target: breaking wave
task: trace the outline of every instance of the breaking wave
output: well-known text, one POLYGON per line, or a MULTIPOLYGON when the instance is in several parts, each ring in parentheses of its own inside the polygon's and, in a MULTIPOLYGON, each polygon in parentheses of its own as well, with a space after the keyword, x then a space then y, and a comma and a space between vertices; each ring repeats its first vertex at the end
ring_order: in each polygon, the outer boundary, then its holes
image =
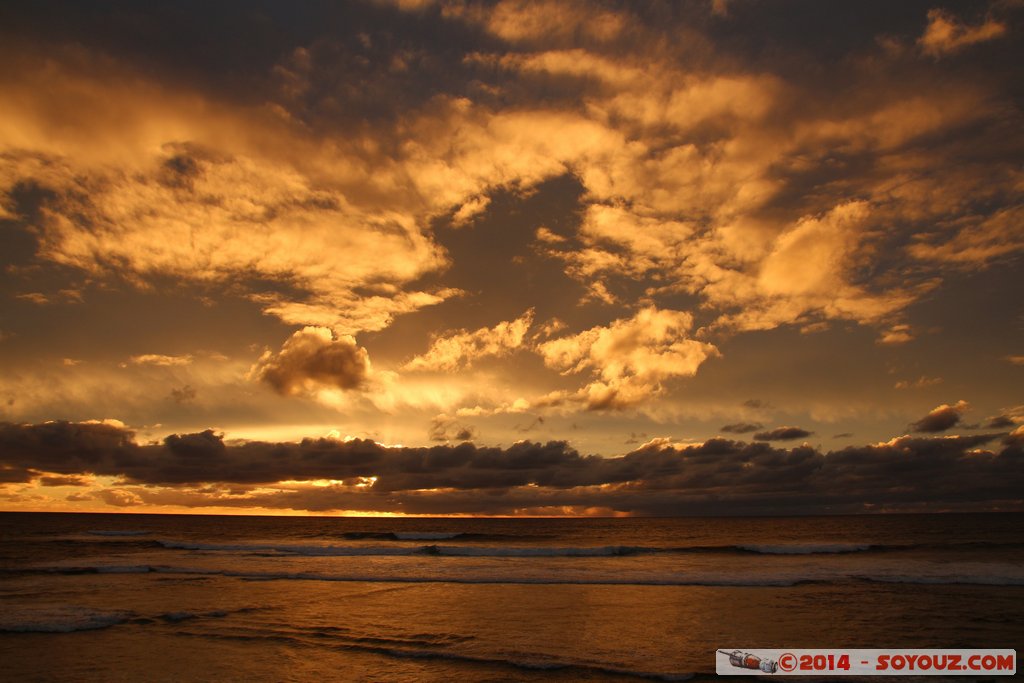
MULTIPOLYGON (((0 632, 17 633, 70 633, 79 631, 96 630, 127 623, 142 625, 160 623, 176 624, 187 621, 210 618, 223 618, 233 614, 257 611, 266 608, 258 607, 246 607, 229 610, 187 611, 164 612, 147 616, 128 611, 106 611, 84 606, 68 605, 9 607, 0 618, 0 632)), ((136 568, 97 567, 98 573, 122 573, 126 570, 136 568)))
POLYGON ((606 662, 586 662, 539 653, 512 651, 474 653, 453 649, 463 642, 475 637, 450 634, 418 634, 406 636, 366 634, 339 627, 321 627, 307 628, 289 624, 282 626, 257 625, 228 629, 218 633, 179 631, 177 635, 251 642, 271 641, 278 642, 284 641, 299 646, 324 646, 371 653, 396 658, 444 660, 469 664, 479 664, 524 670, 555 671, 572 675, 574 679, 592 678, 594 674, 664 681, 691 681, 697 674, 689 673, 644 671, 606 662))
MULTIPOLYGON (((273 544, 222 544, 161 540, 158 544, 169 549, 221 552, 265 553, 287 555, 316 556, 407 556, 420 554, 459 557, 606 557, 668 553, 735 552, 777 555, 800 554, 831 554, 860 552, 876 549, 872 545, 858 544, 770 545, 650 547, 652 546, 594 546, 572 547, 544 546, 486 546, 472 545, 452 546, 435 544, 419 546, 352 546, 273 544)), ((402 540, 435 540, 441 534, 426 534, 402 540)))
POLYGON ((279 580, 383 583, 527 584, 550 585, 624 585, 756 587, 788 587, 812 584, 848 584, 857 582, 956 585, 1024 586, 1024 573, 1016 566, 1002 565, 985 570, 965 571, 958 573, 910 573, 890 572, 790 570, 773 572, 763 571, 731 574, 704 570, 682 571, 589 571, 585 574, 566 575, 564 571, 540 570, 522 573, 469 570, 464 573, 431 574, 428 566, 415 573, 394 573, 372 570, 341 572, 297 571, 268 571, 162 565, 95 565, 91 566, 53 566, 16 570, 7 574, 104 574, 155 573, 173 575, 216 576, 256 581, 275 581, 279 580))
POLYGON ((477 532, 421 531, 349 531, 337 535, 341 538, 352 540, 376 540, 401 542, 408 541, 448 540, 461 542, 466 541, 501 542, 551 538, 550 534, 538 534, 534 533, 520 534, 477 532))
POLYGON ((489 557, 604 557, 657 554, 716 554, 784 556, 789 555, 833 555, 863 553, 886 553, 919 550, 961 550, 968 551, 1024 548, 1024 544, 1017 542, 964 542, 925 544, 823 543, 796 543, 658 546, 610 545, 598 546, 504 545, 503 541, 514 539, 522 541, 531 537, 490 535, 450 532, 348 532, 341 536, 352 541, 396 541, 401 543, 368 545, 332 545, 327 543, 249 542, 197 542, 184 540, 137 537, 151 536, 152 532, 139 530, 121 531, 88 531, 87 534, 105 539, 72 538, 54 539, 49 543, 99 543, 106 544, 119 543, 120 547, 159 548, 207 552, 310 556, 406 556, 423 554, 445 556, 489 557), (480 540, 487 544, 467 542, 480 540))
POLYGON ((764 554, 800 554, 832 554, 868 551, 876 547, 869 544, 799 544, 787 545, 743 545, 735 546, 738 550, 764 554))
POLYGON ((0 618, 0 632, 21 633, 66 633, 107 628, 128 621, 132 616, 130 612, 116 611, 102 611, 87 607, 67 606, 45 606, 6 611, 0 618))
POLYGON ((341 534, 341 537, 354 540, 370 539, 377 540, 413 541, 420 540, 451 540, 470 537, 478 537, 481 535, 456 532, 348 532, 341 534))
POLYGON ((587 664, 524 656, 498 657, 480 656, 441 650, 386 647, 362 646, 347 644, 342 647, 373 652, 393 657, 407 658, 439 659, 479 664, 496 665, 525 670, 556 671, 571 674, 577 674, 579 678, 589 677, 594 674, 664 681, 691 681, 696 674, 690 673, 668 673, 650 672, 597 664, 587 664))

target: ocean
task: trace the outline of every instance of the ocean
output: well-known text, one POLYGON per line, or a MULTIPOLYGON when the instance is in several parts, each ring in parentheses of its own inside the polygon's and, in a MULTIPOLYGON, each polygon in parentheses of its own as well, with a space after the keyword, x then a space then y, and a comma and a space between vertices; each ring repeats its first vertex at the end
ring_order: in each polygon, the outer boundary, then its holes
POLYGON ((713 680, 716 648, 1019 648, 1024 641, 1024 513, 754 518, 479 519, 475 518, 240 517, 175 515, 0 513, 0 679, 15 681, 544 681, 713 680))

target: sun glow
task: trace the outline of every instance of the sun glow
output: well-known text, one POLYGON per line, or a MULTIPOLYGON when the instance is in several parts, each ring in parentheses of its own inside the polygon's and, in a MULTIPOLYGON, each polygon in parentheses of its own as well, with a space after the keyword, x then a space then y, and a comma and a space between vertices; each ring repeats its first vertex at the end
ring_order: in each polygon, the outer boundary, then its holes
POLYGON ((633 2, 370 0, 346 3, 342 14, 313 5, 284 32, 233 6, 192 14, 149 3, 128 17, 80 8, 53 24, 48 4, 16 1, 0 15, 0 210, 0 509, 318 513, 651 514, 807 508, 860 510, 862 504, 1022 506, 1003 484, 1020 478, 1022 354, 1015 318, 1024 254, 1019 91, 1020 7, 994 0, 983 13, 918 7, 842 27, 819 16, 760 27, 750 2, 690 2, 667 13, 633 2), (236 55, 236 36, 262 36, 236 55), (752 26, 765 50, 747 50, 752 26), (930 486, 904 486, 913 472, 930 486))

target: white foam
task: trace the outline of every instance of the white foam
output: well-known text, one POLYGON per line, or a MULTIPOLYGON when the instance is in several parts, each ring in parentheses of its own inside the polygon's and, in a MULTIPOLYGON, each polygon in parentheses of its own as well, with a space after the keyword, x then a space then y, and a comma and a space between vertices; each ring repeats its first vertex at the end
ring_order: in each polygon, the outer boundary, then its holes
POLYGON ((735 576, 696 573, 685 575, 676 573, 612 574, 566 576, 562 574, 517 575, 511 574, 422 575, 367 573, 275 572, 271 571, 242 571, 226 569, 198 568, 166 566, 152 566, 151 571, 168 574, 190 574, 213 575, 253 580, 281 580, 378 583, 446 583, 469 584, 590 585, 742 586, 787 587, 806 581, 806 577, 791 575, 782 575, 765 577, 735 576))
POLYGON ((453 533, 437 532, 392 532, 392 536, 398 540, 450 540, 463 535, 457 532, 453 533))
POLYGON ((866 551, 871 548, 871 544, 787 544, 785 545, 741 545, 735 546, 742 550, 765 554, 833 554, 866 551))
POLYGON ((104 566, 96 567, 96 571, 99 573, 125 573, 147 573, 151 571, 151 568, 147 565, 130 565, 126 566, 104 566))
POLYGON ((478 546, 429 546, 426 552, 447 556, 488 557, 608 557, 646 552, 659 552, 659 548, 638 548, 618 546, 571 547, 536 546, 532 547, 500 547, 478 546))
POLYGON ((403 648, 367 648, 377 651, 381 651, 395 657, 406 658, 448 659, 510 666, 521 669, 541 671, 574 670, 666 681, 687 681, 695 677, 694 673, 660 673, 634 670, 605 665, 598 663, 553 660, 547 657, 536 658, 517 653, 507 658, 499 658, 446 651, 403 648))
POLYGON ((290 545, 286 544, 218 544, 192 543, 162 540, 158 542, 166 548, 203 551, 224 552, 273 553, 312 556, 372 556, 377 555, 396 556, 411 555, 423 552, 422 548, 415 547, 355 546, 290 545))
POLYGON ((914 574, 880 571, 876 572, 828 573, 794 571, 790 572, 727 574, 703 571, 681 572, 581 572, 568 575, 561 571, 536 571, 519 573, 470 571, 461 575, 457 573, 431 574, 429 569, 413 574, 350 571, 342 573, 310 571, 252 571, 163 565, 135 566, 104 565, 82 568, 102 573, 120 573, 153 572, 178 575, 213 575, 253 580, 284 580, 384 583, 534 584, 607 585, 638 585, 752 587, 789 587, 808 582, 838 583, 855 580, 892 583, 949 585, 956 584, 1002 586, 1024 586, 1024 573, 1011 567, 953 573, 924 573, 914 574))
POLYGON ((223 618, 234 612, 240 612, 251 611, 250 607, 232 611, 220 610, 216 610, 205 612, 197 612, 181 611, 164 613, 157 616, 164 621, 174 623, 188 620, 206 618, 223 618))
MULTIPOLYGON (((218 552, 271 553, 310 556, 400 556, 424 554, 459 557, 606 557, 673 552, 678 553, 716 549, 724 551, 734 550, 773 555, 797 555, 853 553, 871 550, 873 546, 869 544, 783 544, 773 545, 751 544, 712 548, 700 546, 690 547, 604 546, 563 547, 553 546, 429 545, 419 547, 401 546, 262 544, 224 544, 198 543, 160 539, 160 544, 169 549, 177 549, 218 552)), ((409 532, 395 535, 397 540, 448 540, 462 535, 457 533, 409 532)))
POLYGON ((103 612, 92 608, 66 605, 43 607, 13 608, 9 604, 4 614, 0 615, 0 631, 10 632, 65 633, 106 628, 126 621, 132 616, 125 612, 103 612))
MULTIPOLYGON (((255 571, 164 565, 100 565, 88 567, 75 566, 75 570, 103 573, 140 573, 153 572, 178 575, 211 575, 252 580, 285 580, 384 583, 533 584, 612 585, 624 585, 788 587, 810 582, 839 583, 850 581, 865 581, 893 583, 947 585, 954 584, 1000 586, 1024 586, 1024 571, 1011 565, 960 567, 959 571, 907 573, 901 571, 847 572, 797 571, 762 573, 727 573, 708 571, 633 571, 575 572, 568 575, 560 568, 556 571, 537 569, 520 572, 494 572, 471 569, 464 573, 433 574, 428 566, 421 567, 414 575, 404 571, 391 573, 352 571, 342 573, 313 571, 255 571)), ((68 567, 40 567, 39 570, 60 572, 68 567)))
POLYGON ((619 546, 572 547, 537 546, 529 547, 479 546, 455 546, 433 545, 416 547, 374 546, 293 545, 285 544, 209 544, 162 540, 160 544, 169 549, 177 549, 218 552, 273 553, 308 556, 405 556, 422 554, 461 557, 603 557, 663 551, 659 548, 650 548, 619 546))
POLYGON ((957 585, 1024 586, 1024 575, 975 574, 921 575, 878 574, 865 574, 855 577, 863 580, 882 583, 897 583, 935 585, 957 585))

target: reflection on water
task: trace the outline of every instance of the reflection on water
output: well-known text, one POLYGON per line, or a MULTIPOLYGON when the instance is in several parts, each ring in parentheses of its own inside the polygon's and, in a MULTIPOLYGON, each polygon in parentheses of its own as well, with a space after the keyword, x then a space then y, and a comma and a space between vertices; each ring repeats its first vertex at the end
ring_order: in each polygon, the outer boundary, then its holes
POLYGON ((2 579, 0 579, 0 657, 8 680, 636 680, 638 676, 671 679, 713 672, 715 648, 756 647, 1016 647, 1024 634, 1019 607, 1024 587, 1013 584, 1020 572, 1019 518, 948 519, 946 535, 935 536, 932 525, 863 519, 796 520, 779 533, 768 535, 760 521, 751 530, 731 520, 503 521, 501 526, 472 520, 382 520, 393 528, 377 530, 367 520, 274 520, 2 517, 2 579), (450 556, 413 552, 411 555, 295 553, 294 547, 422 548, 443 539, 417 537, 390 540, 362 533, 445 534, 444 545, 476 550, 450 556), (509 548, 647 548, 643 553, 509 554, 509 548), (742 578, 741 585, 659 585, 653 578, 691 576, 742 578), (852 575, 887 575, 894 583, 850 579, 852 575), (819 577, 773 585, 773 578, 819 577), (759 550, 737 547, 759 542, 759 550))

